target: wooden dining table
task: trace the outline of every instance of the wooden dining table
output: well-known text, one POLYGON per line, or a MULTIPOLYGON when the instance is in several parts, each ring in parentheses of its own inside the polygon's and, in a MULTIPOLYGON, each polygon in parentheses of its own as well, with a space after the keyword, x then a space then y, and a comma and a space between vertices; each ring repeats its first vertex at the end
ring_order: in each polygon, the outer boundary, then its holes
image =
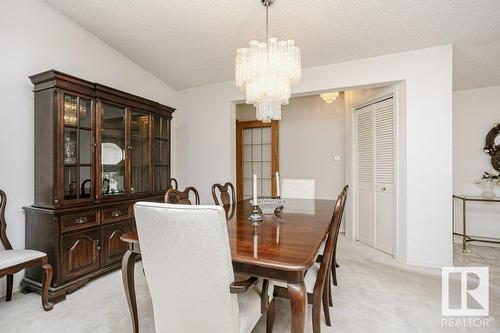
MULTIPOLYGON (((335 200, 307 199, 286 199, 283 209, 277 211, 272 215, 264 215, 263 221, 256 223, 251 223, 248 219, 252 211, 252 207, 248 200, 225 206, 230 246, 234 271, 238 273, 268 279, 286 282, 291 309, 291 333, 302 333, 306 331, 307 308, 307 292, 304 280, 306 272, 314 263, 321 245, 328 233, 335 203, 335 200)), ((121 236, 122 241, 129 243, 129 250, 125 253, 122 263, 122 275, 127 300, 132 320, 134 333, 139 332, 139 325, 134 280, 134 266, 137 258, 140 254, 140 246, 139 239, 136 229, 121 236)))

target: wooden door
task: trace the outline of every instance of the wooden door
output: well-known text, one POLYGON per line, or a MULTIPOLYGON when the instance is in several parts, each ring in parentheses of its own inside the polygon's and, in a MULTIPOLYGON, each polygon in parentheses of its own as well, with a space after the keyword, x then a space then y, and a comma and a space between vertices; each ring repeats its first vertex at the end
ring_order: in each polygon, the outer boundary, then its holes
POLYGON ((237 121, 236 126, 237 131, 236 136, 237 158, 236 162, 237 170, 237 197, 238 201, 249 199, 252 195, 252 178, 253 174, 257 174, 259 196, 276 196, 276 185, 275 174, 279 169, 279 122, 263 123, 259 121, 247 121, 243 122, 237 121))
POLYGON ((61 242, 62 274, 62 280, 66 281, 80 276, 98 269, 99 267, 99 229, 96 228, 88 231, 75 233, 62 236, 61 242))
POLYGON ((122 260, 123 255, 128 248, 127 243, 120 240, 121 236, 132 229, 132 222, 128 221, 123 223, 115 224, 109 226, 103 227, 103 241, 102 252, 102 266, 104 267, 112 265, 118 263, 122 260))

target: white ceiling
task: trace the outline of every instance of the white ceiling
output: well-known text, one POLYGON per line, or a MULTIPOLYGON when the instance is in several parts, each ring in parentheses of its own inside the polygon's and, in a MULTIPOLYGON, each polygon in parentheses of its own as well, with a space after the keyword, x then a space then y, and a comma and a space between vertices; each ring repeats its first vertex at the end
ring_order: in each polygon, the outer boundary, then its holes
MULTIPOLYGON (((295 39, 302 52, 302 64, 304 68, 451 43, 455 44, 454 61, 454 90, 496 85, 500 85, 500 0, 275 0, 275 4, 270 9, 270 34, 281 39, 295 39)), ((259 0, 146 0, 134 1, 112 0, 87 0, 83 1, 45 0, 49 4, 175 88, 180 89, 233 79, 235 48, 246 46, 251 39, 263 39, 265 28, 265 11, 259 0)))

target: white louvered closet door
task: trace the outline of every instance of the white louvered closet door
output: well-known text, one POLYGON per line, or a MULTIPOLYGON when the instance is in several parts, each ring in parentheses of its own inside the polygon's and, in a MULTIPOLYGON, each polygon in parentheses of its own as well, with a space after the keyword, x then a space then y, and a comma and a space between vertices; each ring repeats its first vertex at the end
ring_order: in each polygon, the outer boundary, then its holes
POLYGON ((357 111, 356 119, 357 151, 357 200, 358 240, 393 255, 394 243, 394 199, 395 177, 395 123, 394 100, 392 98, 365 107, 357 111))
POLYGON ((374 170, 374 130, 373 113, 371 107, 366 107, 357 111, 356 118, 356 166, 357 184, 356 188, 357 204, 357 239, 372 246, 375 246, 374 232, 375 214, 374 199, 374 181, 375 177, 374 170))
POLYGON ((375 231, 375 247, 390 254, 393 254, 394 238, 394 191, 395 169, 395 120, 393 98, 373 105, 373 109, 375 124, 375 202, 376 206, 375 231))

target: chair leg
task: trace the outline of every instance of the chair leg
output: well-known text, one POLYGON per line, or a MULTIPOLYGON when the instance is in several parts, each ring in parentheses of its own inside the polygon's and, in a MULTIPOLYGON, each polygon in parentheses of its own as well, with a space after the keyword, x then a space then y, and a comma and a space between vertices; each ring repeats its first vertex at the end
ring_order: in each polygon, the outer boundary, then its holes
POLYGON ((13 274, 9 274, 7 275, 6 284, 6 302, 7 302, 11 301, 12 297, 13 283, 13 274))
POLYGON ((275 299, 274 299, 269 303, 267 311, 266 328, 266 333, 272 333, 273 331, 274 324, 275 320, 275 314, 276 310, 275 299))
POLYGON ((52 266, 49 264, 45 264, 42 266, 43 270, 43 275, 42 298, 42 305, 45 311, 49 311, 53 309, 53 304, 51 304, 48 300, 48 292, 49 288, 52 278, 52 272, 53 274, 52 266))
POLYGON ((264 278, 263 282, 261 298, 261 313, 263 314, 266 310, 268 306, 269 296, 268 298, 269 280, 265 279, 264 278))
POLYGON ((331 282, 329 278, 328 281, 328 296, 329 300, 328 298, 328 303, 330 307, 333 307, 332 290, 331 286, 331 282))
POLYGON ((328 288, 323 290, 323 302, 322 300, 326 324, 327 326, 331 326, 331 322, 329 308, 329 297, 331 302, 330 280, 325 281, 328 283, 328 288))
POLYGON ((313 294, 313 306, 312 313, 313 329, 313 333, 320 333, 321 331, 320 318, 321 320, 321 299, 322 295, 313 294))
POLYGON ((334 261, 332 265, 331 266, 331 272, 333 280, 333 283, 336 287, 337 285, 337 279, 336 270, 337 264, 335 260, 335 258, 334 257, 334 261))

